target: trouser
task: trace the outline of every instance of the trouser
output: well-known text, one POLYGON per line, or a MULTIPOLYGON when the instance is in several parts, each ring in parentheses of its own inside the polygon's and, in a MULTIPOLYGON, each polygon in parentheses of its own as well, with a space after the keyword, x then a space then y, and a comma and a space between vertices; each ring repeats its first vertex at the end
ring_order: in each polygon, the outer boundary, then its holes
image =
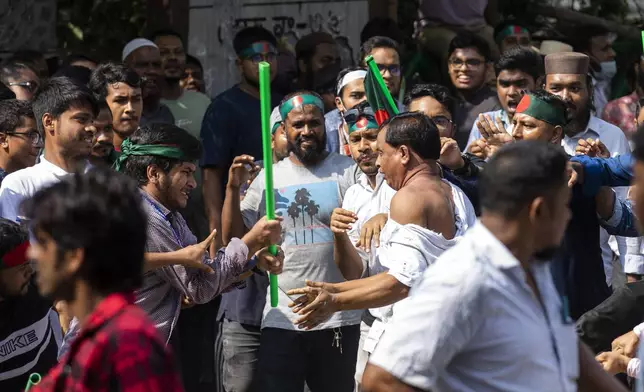
POLYGON ((353 392, 355 385, 354 379, 360 330, 358 325, 353 325, 332 329, 304 332, 272 328, 266 328, 262 329, 258 377, 258 384, 261 388, 261 392, 303 392, 305 381, 312 392, 353 392), (336 344, 336 333, 341 333, 340 348, 336 344))
POLYGON ((364 350, 364 345, 367 338, 371 327, 362 321, 360 325, 360 336, 357 357, 355 377, 356 386, 355 387, 356 392, 361 392, 361 382, 363 374, 370 356, 370 353, 364 350))
POLYGON ((247 392, 258 389, 253 386, 253 381, 256 375, 259 359, 260 340, 261 334, 260 327, 241 323, 224 319, 222 328, 223 362, 223 384, 225 392, 247 392))

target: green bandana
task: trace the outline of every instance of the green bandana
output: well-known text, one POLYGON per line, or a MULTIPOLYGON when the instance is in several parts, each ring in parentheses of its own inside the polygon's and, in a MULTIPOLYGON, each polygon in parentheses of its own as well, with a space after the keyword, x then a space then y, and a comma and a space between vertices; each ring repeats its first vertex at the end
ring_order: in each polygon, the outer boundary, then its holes
POLYGON ((131 143, 129 138, 124 140, 121 146, 121 154, 115 162, 114 167, 116 171, 120 171, 125 166, 125 162, 129 156, 155 156, 174 159, 184 159, 184 152, 178 147, 174 145, 166 145, 158 144, 154 145, 136 144, 131 143))
POLYGON ((356 131, 360 131, 366 129, 380 129, 374 117, 364 113, 356 117, 355 122, 351 122, 347 121, 348 129, 349 134, 350 134, 356 131))
POLYGON ((516 109, 516 113, 520 113, 525 114, 534 118, 545 122, 554 126, 564 126, 566 123, 566 113, 558 108, 549 104, 533 95, 529 93, 523 96, 516 109))
POLYGON ((290 112, 296 108, 301 107, 307 105, 313 105, 319 108, 323 115, 324 113, 324 105, 322 101, 318 98, 312 95, 306 94, 296 95, 280 105, 280 109, 279 110, 283 120, 285 120, 290 112))
POLYGON ((497 33, 495 38, 497 42, 501 42, 503 39, 511 35, 525 33, 529 33, 529 31, 525 28, 520 26, 514 25, 509 25, 507 26, 497 33))
POLYGON ((244 49, 240 51, 239 56, 241 58, 249 58, 257 54, 267 54, 272 53, 274 54, 278 52, 275 47, 269 43, 265 42, 255 42, 251 46, 244 49))

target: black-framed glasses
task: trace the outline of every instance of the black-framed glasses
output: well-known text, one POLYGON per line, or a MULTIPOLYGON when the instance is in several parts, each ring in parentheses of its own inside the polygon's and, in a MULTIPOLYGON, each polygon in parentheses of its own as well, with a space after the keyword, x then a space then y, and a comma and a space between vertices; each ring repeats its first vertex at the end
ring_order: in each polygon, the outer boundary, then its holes
POLYGON ((484 61, 479 59, 469 59, 463 60, 458 58, 454 58, 449 60, 449 64, 454 68, 460 68, 464 65, 468 68, 473 68, 480 67, 483 63, 484 65, 484 61))
POLYGON ((452 129, 454 125, 452 121, 448 117, 442 116, 433 116, 435 117, 431 117, 431 118, 435 124, 439 127, 447 129, 448 128, 452 129))
POLYGON ((382 75, 385 71, 389 71, 390 74, 394 76, 399 76, 401 73, 401 66, 397 64, 389 65, 389 66, 382 64, 377 64, 378 69, 382 75))
POLYGON ((12 82, 8 83, 8 87, 15 86, 19 86, 24 88, 31 92, 35 92, 39 86, 38 82, 32 81, 25 81, 21 82, 12 82))
POLYGON ((35 131, 27 131, 25 132, 8 132, 5 134, 12 136, 12 135, 19 136, 25 136, 33 146, 38 146, 42 145, 43 141, 43 137, 42 136, 39 132, 35 131))

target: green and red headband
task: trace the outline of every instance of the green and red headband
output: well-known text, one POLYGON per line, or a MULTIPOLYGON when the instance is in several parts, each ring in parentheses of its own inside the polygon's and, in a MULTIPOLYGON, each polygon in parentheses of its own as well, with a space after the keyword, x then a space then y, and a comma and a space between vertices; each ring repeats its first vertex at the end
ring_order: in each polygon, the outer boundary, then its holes
POLYGON ((566 123, 566 114, 564 110, 558 107, 556 107, 537 97, 529 93, 523 96, 516 109, 516 113, 524 114, 547 123, 554 126, 564 126, 566 123))
POLYGON ((529 32, 526 28, 516 25, 508 25, 497 33, 495 38, 497 42, 500 42, 505 38, 512 35, 519 34, 529 34, 529 32))
POLYGON ((271 44, 267 42, 255 42, 250 46, 242 50, 238 54, 238 56, 243 59, 244 58, 249 58, 257 54, 266 54, 271 53, 276 54, 277 52, 276 48, 271 44))
POLYGON ((0 269, 5 269, 14 267, 19 266, 27 262, 27 251, 29 247, 29 241, 25 241, 17 246, 6 253, 0 259, 0 269))
POLYGON ((319 108, 322 114, 324 114, 324 105, 322 101, 317 97, 313 95, 307 94, 303 94, 301 95, 297 95, 291 98, 280 105, 279 109, 282 119, 285 120, 290 112, 298 107, 302 107, 308 105, 313 105, 319 108))
POLYGON ((366 107, 363 111, 359 111, 356 109, 352 109, 348 111, 344 116, 344 118, 348 128, 348 133, 350 134, 356 131, 359 131, 367 129, 380 129, 374 115, 373 111, 370 107, 366 107))
POLYGON ((131 156, 155 156, 179 160, 184 159, 185 155, 179 147, 175 145, 151 144, 150 145, 140 144, 133 144, 128 137, 123 142, 121 146, 121 153, 115 162, 114 167, 116 171, 120 171, 124 169, 127 158, 131 156))

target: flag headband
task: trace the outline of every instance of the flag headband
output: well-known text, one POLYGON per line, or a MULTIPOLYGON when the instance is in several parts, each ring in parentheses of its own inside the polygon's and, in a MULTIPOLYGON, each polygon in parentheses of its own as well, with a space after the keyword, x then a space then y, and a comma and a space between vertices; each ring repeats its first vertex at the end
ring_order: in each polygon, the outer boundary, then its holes
POLYGON ((336 94, 338 96, 340 96, 342 89, 348 84, 356 80, 361 79, 365 79, 366 75, 367 75, 367 71, 363 70, 357 70, 349 72, 341 79, 341 80, 338 84, 336 94))
POLYGON ((241 58, 249 58, 257 54, 277 53, 276 48, 271 44, 267 42, 256 42, 250 46, 240 51, 239 56, 241 58))
POLYGON ((516 113, 520 113, 525 114, 554 126, 562 126, 566 124, 566 116, 565 111, 561 110, 558 108, 531 94, 527 94, 523 96, 516 109, 516 113))
POLYGON ((526 28, 516 25, 508 25, 497 33, 496 37, 495 37, 497 42, 501 41, 505 38, 511 35, 524 33, 529 34, 529 32, 526 28))
POLYGON ((324 105, 322 101, 317 97, 309 94, 303 94, 301 95, 297 95, 293 97, 281 104, 279 110, 283 120, 285 120, 291 111, 298 107, 302 107, 306 105, 313 105, 319 108, 322 113, 324 113, 324 105))
POLYGON ((29 241, 25 241, 6 253, 0 260, 0 270, 3 269, 19 266, 27 262, 27 251, 29 247, 29 241))
POLYGON ((351 109, 344 115, 344 119, 348 127, 348 133, 351 134, 352 132, 359 131, 366 129, 378 129, 379 127, 377 122, 372 108, 368 106, 361 111, 357 109, 351 109))
POLYGON ((150 144, 132 144, 129 138, 124 140, 121 146, 121 153, 114 165, 115 171, 121 171, 127 158, 131 156, 155 156, 174 159, 184 159, 184 152, 176 145, 150 144))

